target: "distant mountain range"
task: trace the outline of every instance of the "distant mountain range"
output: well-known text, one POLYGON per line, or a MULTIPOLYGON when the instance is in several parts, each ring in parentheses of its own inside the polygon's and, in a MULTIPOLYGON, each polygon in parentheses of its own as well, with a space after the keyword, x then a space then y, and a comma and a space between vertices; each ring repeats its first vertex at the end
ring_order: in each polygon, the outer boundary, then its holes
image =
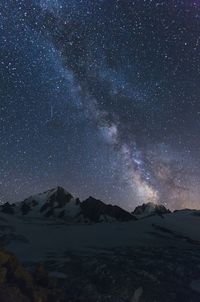
POLYGON ((71 194, 61 187, 58 187, 36 195, 31 196, 21 202, 12 204, 8 203, 3 204, 0 208, 2 212, 9 214, 13 214, 34 217, 39 217, 54 218, 66 220, 69 222, 92 223, 104 222, 136 220, 136 217, 118 206, 108 205, 101 201, 91 197, 81 202, 78 198, 74 198, 71 194))
POLYGON ((41 217, 61 219, 69 222, 84 223, 115 222, 113 221, 127 221, 140 219, 155 215, 162 215, 171 213, 171 211, 161 204, 157 204, 150 202, 137 206, 133 212, 129 212, 116 205, 107 204, 90 196, 89 198, 81 202, 79 198, 74 198, 73 195, 60 186, 52 189, 29 197, 21 202, 10 204, 8 202, 0 206, 0 209, 3 213, 34 217, 41 217))

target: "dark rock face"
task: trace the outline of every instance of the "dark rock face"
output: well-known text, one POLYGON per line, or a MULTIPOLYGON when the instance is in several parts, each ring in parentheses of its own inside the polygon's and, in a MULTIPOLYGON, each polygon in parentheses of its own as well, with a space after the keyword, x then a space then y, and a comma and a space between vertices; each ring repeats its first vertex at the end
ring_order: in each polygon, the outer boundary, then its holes
POLYGON ((48 210, 45 215, 45 217, 52 217, 54 214, 54 209, 53 208, 49 210, 48 210))
POLYGON ((76 205, 79 205, 81 203, 79 198, 76 198, 76 205))
POLYGON ((51 205, 47 202, 43 205, 42 206, 40 209, 40 211, 41 213, 48 209, 50 206, 51 205))
POLYGON ((53 215, 53 208, 60 208, 64 207, 67 203, 69 203, 73 196, 69 193, 66 194, 66 192, 62 187, 58 187, 56 191, 52 194, 45 204, 41 207, 40 211, 41 213, 47 210, 49 211, 44 215, 47 217, 49 217, 53 215))
POLYGON ((8 214, 14 214, 15 213, 14 206, 15 205, 9 204, 8 202, 2 205, 2 212, 8 214))
POLYGON ((81 205, 81 213, 83 214, 84 218, 88 219, 92 222, 96 223, 101 221, 101 216, 105 216, 108 217, 108 216, 119 221, 127 221, 136 219, 134 216, 121 208, 117 206, 107 205, 101 201, 96 199, 92 197, 89 197, 89 198, 82 202, 81 205))
POLYGON ((32 200, 31 204, 33 207, 38 205, 38 202, 34 200, 32 200))
POLYGON ((155 204, 148 202, 150 203, 145 203, 140 206, 137 206, 133 212, 132 214, 135 215, 151 215, 155 214, 160 215, 171 213, 170 210, 169 210, 162 205, 155 204))
POLYGON ((62 218, 65 216, 65 210, 62 210, 59 215, 59 216, 57 217, 62 218))
POLYGON ((73 197, 70 193, 66 194, 65 190, 61 187, 58 187, 56 192, 53 194, 51 196, 49 200, 49 205, 54 207, 55 203, 57 203, 57 207, 62 208, 66 203, 70 202, 70 201, 73 197))
POLYGON ((21 211, 23 215, 24 215, 28 214, 31 210, 31 207, 27 204, 24 202, 21 207, 21 211))

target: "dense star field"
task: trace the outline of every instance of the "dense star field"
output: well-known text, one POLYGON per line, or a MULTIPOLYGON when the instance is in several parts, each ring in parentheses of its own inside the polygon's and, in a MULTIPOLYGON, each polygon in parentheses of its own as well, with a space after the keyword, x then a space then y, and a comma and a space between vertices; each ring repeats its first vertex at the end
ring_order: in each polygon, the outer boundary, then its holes
POLYGON ((132 210, 138 203, 150 201, 166 204, 170 208, 195 207, 200 209, 200 143, 199 139, 200 127, 200 1, 156 0, 1 0, 0 5, 0 196, 1 202, 21 200, 29 195, 60 185, 64 187, 75 195, 84 198, 92 195, 105 201, 115 203, 132 210))

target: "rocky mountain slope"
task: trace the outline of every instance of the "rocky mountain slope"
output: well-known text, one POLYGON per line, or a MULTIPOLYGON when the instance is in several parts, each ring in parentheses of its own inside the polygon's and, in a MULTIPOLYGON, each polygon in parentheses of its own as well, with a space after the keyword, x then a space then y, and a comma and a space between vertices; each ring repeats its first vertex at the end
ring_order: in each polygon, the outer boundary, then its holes
POLYGON ((37 195, 31 196, 23 201, 15 204, 11 204, 7 203, 1 206, 0 209, 3 213, 27 216, 28 217, 38 217, 55 218, 64 220, 70 222, 93 223, 104 222, 123 221, 127 221, 136 219, 134 216, 121 208, 117 206, 108 205, 97 199, 90 197, 82 202, 77 198, 75 199, 71 194, 61 187, 58 187, 53 189, 37 195))

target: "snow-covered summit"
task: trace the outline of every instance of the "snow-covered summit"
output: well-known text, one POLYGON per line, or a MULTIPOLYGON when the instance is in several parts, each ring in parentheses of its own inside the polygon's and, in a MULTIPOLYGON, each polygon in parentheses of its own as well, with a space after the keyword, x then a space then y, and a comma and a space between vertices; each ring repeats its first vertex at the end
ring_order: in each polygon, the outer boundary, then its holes
POLYGON ((159 215, 167 214, 170 213, 170 209, 169 211, 165 206, 161 204, 157 204, 150 202, 148 202, 136 207, 132 214, 136 216, 137 217, 143 217, 156 214, 159 215))
POLYGON ((74 197, 67 191, 63 188, 59 186, 57 186, 57 187, 44 192, 39 194, 33 195, 25 199, 24 202, 30 202, 34 201, 41 202, 39 203, 45 202, 49 200, 49 201, 53 199, 55 200, 59 200, 63 198, 64 196, 64 200, 67 195, 69 200, 70 199, 74 197))
POLYGON ((54 217, 61 218, 65 216, 69 216, 74 217, 80 213, 80 200, 76 199, 67 191, 63 188, 58 186, 58 187, 52 189, 39 194, 34 195, 30 196, 23 201, 15 204, 10 205, 8 203, 1 206, 2 211, 9 214, 25 215, 35 217, 54 217))

